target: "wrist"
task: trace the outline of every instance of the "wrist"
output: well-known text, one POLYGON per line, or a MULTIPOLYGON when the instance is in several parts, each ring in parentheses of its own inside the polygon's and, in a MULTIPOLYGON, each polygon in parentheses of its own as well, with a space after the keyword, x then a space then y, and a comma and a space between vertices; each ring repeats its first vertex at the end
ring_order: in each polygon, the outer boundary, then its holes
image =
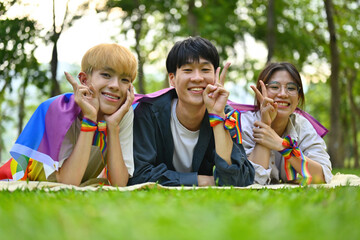
POLYGON ((83 117, 83 119, 86 119, 91 120, 91 121, 96 123, 97 119, 97 116, 96 116, 89 114, 84 114, 83 117))
POLYGON ((284 139, 280 138, 279 138, 277 142, 278 142, 276 145, 276 149, 275 150, 280 152, 281 151, 285 148, 283 144, 284 139))
POLYGON ((86 117, 83 117, 81 124, 81 131, 84 132, 93 132, 97 130, 97 123, 86 117))
POLYGON ((210 114, 218 116, 223 119, 227 116, 226 115, 223 111, 221 112, 217 112, 213 110, 208 110, 208 114, 210 114))
POLYGON ((120 133, 120 129, 119 125, 114 125, 107 123, 107 130, 108 134, 110 134, 114 133, 118 135, 120 133))
POLYGON ((262 117, 261 122, 269 126, 271 126, 271 122, 272 124, 271 120, 267 119, 263 119, 262 117))

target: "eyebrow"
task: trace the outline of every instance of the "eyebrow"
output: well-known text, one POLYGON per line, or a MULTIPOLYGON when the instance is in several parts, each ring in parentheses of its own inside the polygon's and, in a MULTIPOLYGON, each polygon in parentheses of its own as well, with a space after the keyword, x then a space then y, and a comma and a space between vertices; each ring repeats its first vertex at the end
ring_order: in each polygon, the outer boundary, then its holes
POLYGON ((124 77, 132 79, 132 76, 128 73, 124 73, 126 72, 120 73, 122 74, 119 73, 114 69, 110 67, 105 67, 101 70, 106 71, 108 71, 113 74, 118 74, 120 77, 124 77))
POLYGON ((209 61, 199 62, 201 61, 191 61, 193 62, 188 61, 184 63, 183 66, 186 65, 197 63, 201 65, 211 65, 213 64, 209 61))
POLYGON ((104 67, 103 70, 112 72, 113 73, 117 72, 112 68, 110 67, 104 67))
MULTIPOLYGON (((271 81, 266 84, 276 83, 274 84, 281 84, 277 81, 271 81)), ((295 82, 290 82, 286 83, 286 85, 290 84, 299 85, 295 82)))

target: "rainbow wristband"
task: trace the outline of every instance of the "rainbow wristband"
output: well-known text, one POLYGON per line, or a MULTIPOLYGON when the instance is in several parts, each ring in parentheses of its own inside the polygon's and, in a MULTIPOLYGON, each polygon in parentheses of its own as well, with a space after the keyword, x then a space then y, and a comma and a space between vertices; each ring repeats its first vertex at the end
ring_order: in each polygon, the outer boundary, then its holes
POLYGON ((236 138, 236 142, 239 144, 242 144, 241 129, 240 117, 240 113, 237 109, 233 110, 227 114, 226 114, 225 118, 220 117, 219 115, 213 114, 209 114, 209 116, 210 126, 213 127, 217 125, 222 122, 224 122, 224 129, 229 130, 234 129, 235 127, 236 133, 233 137, 234 138, 236 138))
POLYGON ((81 131, 88 132, 96 131, 97 129, 97 123, 85 117, 82 120, 81 127, 81 131))
POLYGON ((301 185, 307 185, 311 183, 312 179, 312 177, 308 169, 308 162, 304 156, 302 152, 297 145, 297 141, 292 139, 289 135, 284 138, 282 145, 285 147, 282 151, 278 151, 283 155, 284 159, 284 165, 285 171, 287 178, 287 180, 295 180, 297 174, 295 169, 293 168, 288 160, 293 156, 299 158, 301 158, 301 174, 302 176, 301 185))

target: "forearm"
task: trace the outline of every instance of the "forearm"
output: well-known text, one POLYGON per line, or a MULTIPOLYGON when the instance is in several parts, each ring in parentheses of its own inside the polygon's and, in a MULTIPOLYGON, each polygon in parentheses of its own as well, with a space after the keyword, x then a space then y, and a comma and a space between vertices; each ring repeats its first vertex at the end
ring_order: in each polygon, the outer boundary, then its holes
POLYGON ((129 176, 126 165, 125 165, 121 148, 119 136, 119 128, 109 131, 108 136, 108 142, 107 140, 108 146, 107 158, 108 176, 109 180, 112 186, 119 186, 121 187, 126 186, 127 182, 128 182, 129 176))
POLYGON ((231 155, 233 146, 233 142, 230 135, 229 131, 224 129, 223 124, 219 124, 213 127, 213 128, 215 143, 215 150, 218 155, 227 162, 228 166, 232 164, 231 159, 231 155))
MULTIPOLYGON (((308 168, 309 172, 312 177, 312 182, 310 183, 324 183, 325 181, 325 179, 322 167, 319 163, 307 157, 305 157, 308 162, 308 168)), ((301 167, 301 158, 299 158, 292 156, 289 160, 290 163, 298 173, 302 174, 301 167)))
POLYGON ((270 168, 269 167, 270 151, 272 151, 268 148, 258 143, 256 143, 254 148, 251 154, 249 155, 248 159, 252 162, 257 164, 260 165, 266 169, 270 168))
POLYGON ((68 184, 76 185, 76 186, 80 185, 82 179, 88 164, 92 144, 92 140, 95 132, 87 132, 81 131, 79 135, 78 141, 77 141, 73 151, 68 159, 66 159, 61 168, 56 173, 56 177, 58 182, 68 184))
POLYGON ((219 185, 247 186, 253 183, 254 179, 254 173, 255 175, 254 169, 252 165, 248 160, 245 152, 242 146, 237 144, 233 143, 233 148, 231 156, 232 165, 228 165, 221 157, 215 154, 215 167, 216 165, 214 176, 219 185))

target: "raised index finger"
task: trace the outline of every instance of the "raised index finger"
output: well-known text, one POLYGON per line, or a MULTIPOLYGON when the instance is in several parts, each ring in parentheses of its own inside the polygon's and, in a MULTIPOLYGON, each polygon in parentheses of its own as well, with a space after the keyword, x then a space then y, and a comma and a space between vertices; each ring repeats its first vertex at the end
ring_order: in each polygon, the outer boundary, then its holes
POLYGON ((265 85, 263 81, 261 80, 259 81, 261 86, 262 94, 264 98, 268 97, 267 90, 265 85))
POLYGON ((78 83, 76 81, 68 72, 64 72, 65 76, 67 80, 72 86, 74 90, 77 89, 78 85, 78 83))
POLYGON ((255 93, 257 99, 260 104, 262 104, 263 100, 264 100, 264 96, 262 94, 256 87, 257 86, 252 86, 254 85, 250 86, 255 93))
POLYGON ((224 84, 227 72, 231 64, 230 62, 227 62, 224 67, 222 71, 220 76, 220 80, 219 82, 223 87, 224 85, 224 84))

